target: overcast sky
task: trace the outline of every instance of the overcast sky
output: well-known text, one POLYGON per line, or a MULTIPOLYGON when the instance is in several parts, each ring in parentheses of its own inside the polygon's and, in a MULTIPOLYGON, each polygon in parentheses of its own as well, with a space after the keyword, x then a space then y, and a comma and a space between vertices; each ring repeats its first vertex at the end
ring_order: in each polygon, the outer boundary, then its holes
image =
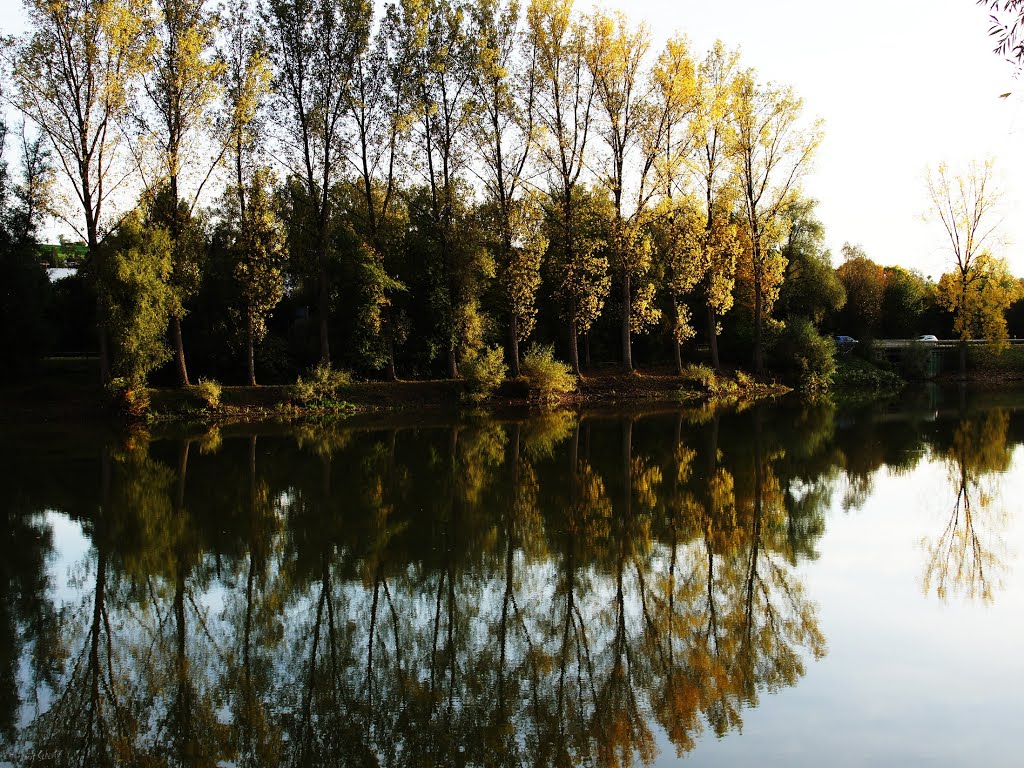
MULTIPOLYGON (((792 85, 804 101, 807 115, 825 118, 825 139, 805 188, 817 200, 835 262, 844 241, 860 244, 875 261, 915 268, 936 278, 951 265, 940 228, 926 220, 925 169, 944 159, 952 164, 995 156, 1004 189, 1004 231, 1010 241, 1003 252, 1016 275, 1024 275, 1024 184, 1019 172, 1024 162, 1024 78, 1015 80, 1011 66, 992 53, 986 11, 971 0, 862 0, 841 3, 824 0, 702 0, 606 0, 605 7, 618 8, 650 25, 657 45, 674 31, 688 35, 699 58, 717 38, 741 50, 743 65, 755 67, 763 79, 792 85)), ((21 0, 0 0, 0 26, 5 34, 24 29, 21 0)), ((579 2, 579 10, 590 10, 590 3, 579 2)))

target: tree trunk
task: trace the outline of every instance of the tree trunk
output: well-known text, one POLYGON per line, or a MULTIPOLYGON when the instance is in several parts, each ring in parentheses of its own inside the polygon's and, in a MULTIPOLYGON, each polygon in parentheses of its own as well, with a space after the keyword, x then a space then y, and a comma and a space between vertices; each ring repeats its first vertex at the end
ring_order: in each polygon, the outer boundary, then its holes
POLYGON ((681 351, 681 345, 673 334, 672 343, 677 373, 680 377, 683 373, 683 367, 681 351))
POLYGON ((96 326, 101 383, 104 387, 111 382, 111 372, 109 351, 106 330, 103 325, 102 320, 102 302, 98 295, 96 301, 96 326))
POLYGON ((175 351, 175 357, 179 383, 182 386, 189 386, 190 384, 184 351, 180 317, 174 316, 172 320, 173 339, 175 351))
POLYGON ((511 374, 512 378, 517 378, 520 374, 519 363, 518 319, 515 313, 511 314, 510 331, 510 344, 511 374))
POLYGON ((630 326, 631 304, 631 292, 630 277, 628 269, 623 269, 622 297, 623 304, 622 311, 622 327, 621 331, 622 339, 622 360, 623 370, 627 373, 633 372, 633 365, 631 351, 631 330, 630 326))
POLYGON ((459 372, 455 346, 453 341, 448 351, 448 376, 452 379, 457 379, 460 377, 459 372))
POLYGON ((592 371, 590 338, 590 330, 588 329, 584 335, 584 363, 588 373, 592 371))
MULTIPOLYGON (((101 383, 104 387, 111 382, 111 364, 106 329, 104 325, 103 306, 100 291, 97 289, 95 302, 96 316, 95 320, 97 336, 101 383)), ((87 229, 88 257, 92 261, 96 274, 103 275, 102 255, 99 246, 97 228, 91 217, 87 217, 87 229)))
POLYGON ((395 325, 392 313, 392 308, 390 304, 384 308, 383 319, 383 332, 385 337, 386 351, 387 356, 385 367, 385 374, 388 381, 397 381, 397 375, 395 357, 395 333, 394 329, 395 325))
POLYGON ((570 363, 575 375, 582 378, 579 361, 576 326, 574 320, 570 319, 568 323, 570 363))
POLYGON ((763 373, 762 319, 762 296, 759 284, 755 275, 754 284, 754 297, 755 301, 754 316, 754 364, 755 372, 759 375, 763 373))
POLYGON ((320 345, 320 360, 321 364, 329 366, 331 362, 329 339, 328 317, 329 311, 329 290, 325 246, 321 244, 319 284, 319 300, 318 305, 320 345))
POLYGON ((717 332, 717 319, 715 311, 713 307, 709 305, 707 309, 708 311, 708 336, 711 355, 712 365, 714 369, 717 373, 721 373, 721 366, 718 347, 717 332))
POLYGON ((250 386, 256 386, 255 370, 254 363, 254 341, 253 322, 251 314, 247 313, 246 339, 247 349, 248 382, 250 386))

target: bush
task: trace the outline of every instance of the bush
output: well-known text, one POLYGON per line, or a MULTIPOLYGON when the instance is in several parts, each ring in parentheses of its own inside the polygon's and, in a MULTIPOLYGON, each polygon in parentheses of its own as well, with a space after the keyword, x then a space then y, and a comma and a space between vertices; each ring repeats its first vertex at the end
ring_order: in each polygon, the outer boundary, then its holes
POLYGON ((200 378, 195 386, 192 387, 192 391, 205 405, 208 409, 215 409, 220 406, 222 391, 222 385, 213 379, 206 379, 200 378))
POLYGON ((681 376, 684 382, 696 386, 702 390, 711 391, 715 388, 718 376, 710 366, 693 364, 683 369, 681 376))
POLYGON ((351 376, 348 372, 335 370, 328 364, 321 363, 312 369, 306 379, 299 377, 294 387, 293 393, 296 400, 305 405, 312 406, 324 406, 333 403, 341 389, 351 385, 351 376))
POLYGON ((474 402, 480 402, 492 396, 504 380, 507 372, 502 349, 496 345, 484 349, 463 362, 462 369, 462 374, 466 387, 465 397, 474 402))
POLYGON ((521 376, 526 380, 531 398, 543 402, 551 402, 573 391, 577 385, 569 365, 558 360, 554 356, 553 345, 532 345, 525 354, 520 368, 521 376))
POLYGON ((772 350, 773 366, 792 384, 806 393, 821 393, 827 391, 833 380, 836 368, 835 356, 836 352, 835 344, 832 339, 821 335, 810 321, 804 318, 797 317, 789 320, 774 341, 772 350))
POLYGON ((107 391, 111 404, 118 413, 132 419, 141 419, 146 417, 149 413, 151 405, 149 391, 144 381, 132 380, 119 377, 111 380, 107 387, 107 391))
POLYGON ((725 376, 720 376, 711 367, 704 365, 691 365, 683 370, 681 377, 685 385, 683 389, 692 389, 705 393, 710 396, 720 398, 738 395, 740 386, 739 376, 743 375, 745 384, 749 384, 751 380, 746 374, 738 373, 736 382, 725 376))

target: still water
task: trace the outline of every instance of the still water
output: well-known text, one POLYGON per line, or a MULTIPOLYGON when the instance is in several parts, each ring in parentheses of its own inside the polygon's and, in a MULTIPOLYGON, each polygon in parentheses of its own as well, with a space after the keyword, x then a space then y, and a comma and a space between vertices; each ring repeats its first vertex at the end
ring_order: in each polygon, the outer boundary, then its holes
POLYGON ((5 518, 0 564, 0 762, 8 765, 385 766, 851 765, 1020 766, 1024 757, 1024 589, 1020 508, 1024 492, 1024 396, 945 398, 933 393, 851 410, 792 402, 723 413, 669 408, 352 421, 333 426, 252 426, 117 436, 53 427, 3 436, 1 496, 5 518))

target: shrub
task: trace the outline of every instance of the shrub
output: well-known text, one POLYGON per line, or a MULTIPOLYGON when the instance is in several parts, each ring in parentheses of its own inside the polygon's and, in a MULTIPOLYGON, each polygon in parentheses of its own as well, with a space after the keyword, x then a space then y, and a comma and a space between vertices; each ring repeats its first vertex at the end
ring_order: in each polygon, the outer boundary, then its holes
POLYGON ((686 367, 682 372, 681 377, 683 381, 707 391, 713 390, 716 386, 717 376, 715 371, 707 365, 693 365, 686 367))
POLYGON ((502 349, 496 345, 475 353, 462 364, 462 373, 466 388, 465 397, 474 402, 480 402, 492 396, 504 380, 507 372, 502 349))
POLYGON ((200 378, 197 383, 192 389, 196 396, 204 403, 207 408, 215 409, 220 406, 222 391, 222 385, 215 380, 200 378))
POLYGON ((526 380, 531 398, 543 402, 551 402, 573 391, 577 385, 569 365, 558 360, 554 356, 553 345, 532 345, 525 354, 520 369, 522 377, 526 380))
POLYGON ((114 408, 119 414, 134 419, 142 419, 149 414, 151 404, 149 392, 144 381, 135 380, 119 377, 111 380, 107 387, 107 393, 114 408))
POLYGON ((352 384, 351 376, 348 372, 335 370, 328 364, 321 363, 312 369, 306 379, 299 376, 293 390, 295 399, 304 405, 321 406, 327 405, 334 401, 340 390, 352 384))
POLYGON ((836 370, 835 353, 835 345, 832 339, 821 335, 810 321, 804 318, 797 317, 789 320, 774 341, 772 352, 773 364, 788 381, 807 393, 819 393, 827 391, 831 384, 836 370))
POLYGON ((705 365, 691 365, 683 370, 682 377, 684 384, 690 386, 684 386, 684 390, 695 390, 705 393, 710 396, 720 398, 737 396, 739 388, 737 382, 718 374, 711 368, 705 365))

